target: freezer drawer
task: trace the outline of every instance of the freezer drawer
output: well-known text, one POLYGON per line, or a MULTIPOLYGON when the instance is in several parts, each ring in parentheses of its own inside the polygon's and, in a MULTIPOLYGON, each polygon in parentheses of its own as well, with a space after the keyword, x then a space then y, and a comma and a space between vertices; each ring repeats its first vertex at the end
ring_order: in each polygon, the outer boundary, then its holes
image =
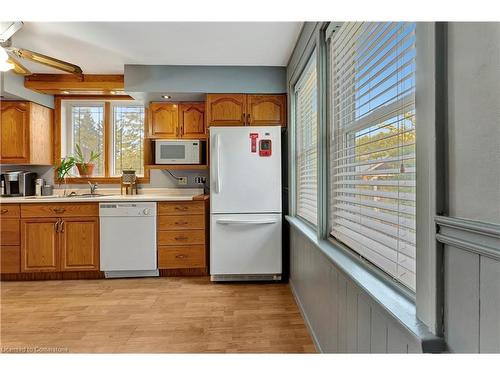
POLYGON ((282 274, 281 214, 213 214, 211 218, 211 236, 210 265, 211 275, 255 275, 282 274))

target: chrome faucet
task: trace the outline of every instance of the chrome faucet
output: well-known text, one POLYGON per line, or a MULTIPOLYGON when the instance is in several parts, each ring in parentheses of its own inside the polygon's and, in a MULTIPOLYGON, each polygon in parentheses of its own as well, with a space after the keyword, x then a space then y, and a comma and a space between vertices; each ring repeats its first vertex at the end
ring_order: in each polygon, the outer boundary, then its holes
POLYGON ((88 183, 90 187, 90 194, 93 195, 94 195, 96 190, 98 186, 97 182, 96 184, 95 182, 94 184, 89 181, 88 182, 88 183))

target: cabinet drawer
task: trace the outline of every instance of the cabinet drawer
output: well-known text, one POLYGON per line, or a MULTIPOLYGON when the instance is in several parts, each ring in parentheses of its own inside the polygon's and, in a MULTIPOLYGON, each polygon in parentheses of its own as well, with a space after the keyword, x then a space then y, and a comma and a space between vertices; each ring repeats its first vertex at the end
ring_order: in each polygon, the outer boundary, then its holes
POLYGON ((204 201, 185 201, 183 202, 163 202, 159 203, 159 207, 158 214, 161 215, 187 215, 204 214, 204 201))
POLYGON ((1 245, 20 245, 20 219, 6 219, 2 218, 1 225, 1 245))
POLYGON ((158 245, 182 245, 201 244, 205 244, 205 230, 184 230, 180 231, 158 231, 158 245))
POLYGON ((206 254, 204 245, 192 245, 190 246, 160 246, 158 249, 158 268, 161 269, 196 268, 206 267, 206 254))
POLYGON ((71 204, 61 203, 54 203, 50 204, 25 204, 21 205, 21 215, 23 218, 38 217, 76 217, 99 216, 99 211, 98 204, 94 203, 75 203, 71 204))
POLYGON ((7 218, 19 218, 20 216, 20 206, 17 204, 2 204, 0 207, 1 217, 2 219, 7 218))
POLYGON ((173 215, 171 216, 160 216, 158 219, 158 230, 169 230, 192 229, 205 229, 205 215, 191 215, 181 216, 173 215))
POLYGON ((20 273, 20 246, 0 246, 0 273, 20 273))

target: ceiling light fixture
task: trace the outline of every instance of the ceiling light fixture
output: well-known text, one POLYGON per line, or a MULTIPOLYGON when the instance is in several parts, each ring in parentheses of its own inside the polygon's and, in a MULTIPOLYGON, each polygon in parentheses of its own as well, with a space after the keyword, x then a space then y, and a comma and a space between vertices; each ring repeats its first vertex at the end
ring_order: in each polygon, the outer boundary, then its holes
POLYGON ((169 99, 172 97, 169 95, 162 95, 162 98, 165 99, 169 99))

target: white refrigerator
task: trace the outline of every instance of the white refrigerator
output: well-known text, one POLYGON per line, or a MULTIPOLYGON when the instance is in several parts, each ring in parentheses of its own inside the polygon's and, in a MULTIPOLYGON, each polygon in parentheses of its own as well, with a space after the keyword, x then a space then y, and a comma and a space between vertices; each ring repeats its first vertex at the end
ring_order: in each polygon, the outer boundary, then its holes
POLYGON ((210 271, 212 281, 277 280, 281 279, 282 269, 282 244, 281 229, 282 225, 281 182, 281 128, 277 126, 232 126, 230 127, 210 127, 210 271))

